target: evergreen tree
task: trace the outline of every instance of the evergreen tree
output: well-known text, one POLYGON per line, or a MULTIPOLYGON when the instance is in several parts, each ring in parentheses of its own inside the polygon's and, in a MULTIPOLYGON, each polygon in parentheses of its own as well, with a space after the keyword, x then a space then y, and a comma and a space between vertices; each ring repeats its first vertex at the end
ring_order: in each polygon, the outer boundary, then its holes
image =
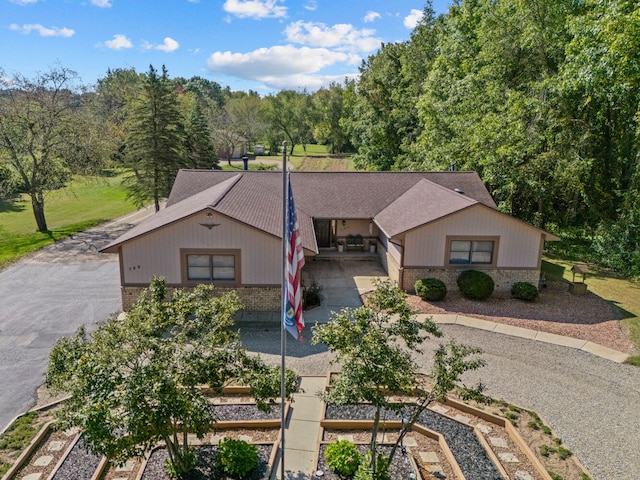
POLYGON ((185 122, 186 145, 189 167, 194 168, 213 169, 218 168, 218 162, 208 123, 198 102, 194 102, 185 122))
POLYGON ((124 180, 129 190, 129 197, 139 205, 143 205, 150 200, 154 201, 156 212, 160 207, 160 199, 168 196, 178 170, 186 165, 185 136, 183 122, 178 108, 177 95, 168 77, 166 68, 162 66, 162 74, 158 75, 157 70, 150 66, 149 71, 145 76, 140 94, 129 105, 130 112, 125 123, 126 148, 125 153, 127 162, 133 173, 124 180))

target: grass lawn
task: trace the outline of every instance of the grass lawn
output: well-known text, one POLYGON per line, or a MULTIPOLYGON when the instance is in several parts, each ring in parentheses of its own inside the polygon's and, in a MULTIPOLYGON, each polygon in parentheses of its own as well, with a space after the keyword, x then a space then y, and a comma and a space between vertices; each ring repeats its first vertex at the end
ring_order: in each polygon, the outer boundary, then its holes
MULTIPOLYGON (((640 350, 640 282, 635 281, 624 278, 614 272, 593 265, 589 265, 590 272, 587 276, 586 281, 589 290, 604 299, 609 301, 618 309, 621 319, 621 327, 626 334, 640 350)), ((542 269, 548 280, 563 280, 571 283, 573 277, 571 267, 575 264, 565 258, 555 256, 545 256, 543 262, 542 269)), ((640 366, 640 356, 630 358, 629 363, 640 366)))
POLYGON ((126 192, 121 183, 122 176, 102 177, 77 178, 63 189, 49 192, 45 199, 45 213, 50 233, 38 233, 29 196, 23 195, 14 202, 0 203, 0 267, 8 265, 28 253, 83 230, 133 211, 137 208, 126 200, 126 192))
MULTIPOLYGON (((336 155, 327 153, 327 145, 308 144, 305 151, 301 145, 295 145, 293 155, 287 154, 287 162, 293 165, 293 169, 297 171, 356 171, 350 155, 336 155)), ((259 156, 249 162, 249 170, 262 170, 268 168, 280 169, 282 160, 282 155, 259 156)), ((242 169, 242 162, 234 159, 232 167, 228 165, 227 161, 221 159, 220 164, 223 170, 237 170, 242 169)))

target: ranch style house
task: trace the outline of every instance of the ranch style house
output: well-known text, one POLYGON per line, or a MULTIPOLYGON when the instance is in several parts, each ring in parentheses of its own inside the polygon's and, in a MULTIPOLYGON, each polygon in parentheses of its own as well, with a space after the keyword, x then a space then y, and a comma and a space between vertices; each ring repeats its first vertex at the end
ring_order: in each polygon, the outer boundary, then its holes
MULTIPOLYGON (((434 277, 443 280, 449 289, 457 289, 456 279, 463 269, 483 270, 493 278, 497 291, 509 291, 514 282, 525 281, 538 286, 544 242, 558 237, 500 212, 480 178, 475 172, 291 172, 290 177, 306 264, 329 254, 334 258, 347 257, 355 251, 380 262, 392 280, 409 292, 419 278, 434 277)), ((248 311, 278 311, 280 307, 280 287, 282 271, 282 172, 266 171, 180 170, 165 207, 106 246, 102 251, 119 255, 123 309, 127 309, 154 276, 165 276, 168 287, 186 287, 210 282, 220 291, 235 289, 248 311)))

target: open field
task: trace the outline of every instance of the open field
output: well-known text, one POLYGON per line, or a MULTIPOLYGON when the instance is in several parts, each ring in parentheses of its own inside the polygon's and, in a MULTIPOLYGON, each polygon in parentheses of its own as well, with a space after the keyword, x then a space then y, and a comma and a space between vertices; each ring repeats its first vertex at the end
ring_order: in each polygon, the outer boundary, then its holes
POLYGON ((101 223, 120 216, 135 210, 135 206, 126 200, 126 192, 121 184, 122 176, 111 177, 89 177, 77 178, 63 189, 48 193, 45 200, 45 213, 50 233, 38 233, 29 197, 24 195, 14 202, 0 202, 0 267, 8 265, 28 253, 101 223))
MULTIPOLYGON (((287 162, 291 164, 295 170, 302 171, 355 171, 354 165, 350 155, 347 154, 341 155, 328 154, 326 145, 308 144, 304 150, 302 145, 295 145, 293 155, 287 154, 287 162)), ((250 169, 252 169, 252 165, 262 164, 273 164, 280 165, 282 160, 282 155, 272 155, 270 156, 259 156, 250 162, 250 169)), ((221 162, 222 165, 227 162, 221 162)))

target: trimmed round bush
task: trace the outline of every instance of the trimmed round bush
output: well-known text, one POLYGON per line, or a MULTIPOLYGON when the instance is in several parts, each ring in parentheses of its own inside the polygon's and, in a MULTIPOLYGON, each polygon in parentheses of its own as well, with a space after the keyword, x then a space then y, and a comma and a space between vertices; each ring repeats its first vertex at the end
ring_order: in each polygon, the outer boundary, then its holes
POLYGON ((483 272, 474 270, 465 270, 457 277, 457 284, 464 297, 473 300, 484 300, 490 297, 494 289, 494 283, 492 278, 487 274, 483 272))
POLYGON ((259 455, 256 447, 242 440, 238 440, 226 438, 219 442, 215 459, 215 466, 233 479, 242 479, 248 475, 258 464, 259 460, 259 455))
POLYGON ((341 476, 348 477, 353 477, 357 470, 360 463, 360 454, 355 444, 347 440, 339 440, 328 445, 325 450, 325 459, 327 464, 331 469, 332 471, 341 476))
POLYGON ((539 296, 539 292, 535 285, 527 282, 517 282, 512 285, 511 292, 512 296, 521 300, 527 301, 531 302, 536 300, 539 296))
POLYGON ((416 281, 414 287, 416 294, 426 301, 438 301, 445 298, 447 291, 445 283, 439 279, 433 278, 427 278, 416 281))

